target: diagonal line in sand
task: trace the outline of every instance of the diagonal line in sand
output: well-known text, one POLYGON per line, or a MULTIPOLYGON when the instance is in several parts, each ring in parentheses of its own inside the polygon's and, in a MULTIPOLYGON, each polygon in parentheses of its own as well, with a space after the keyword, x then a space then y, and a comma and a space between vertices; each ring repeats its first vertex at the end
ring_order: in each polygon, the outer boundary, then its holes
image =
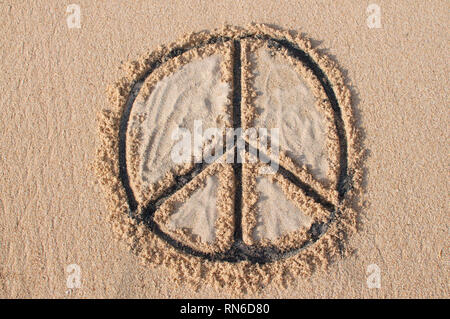
POLYGON ((225 158, 229 155, 230 152, 234 152, 234 148, 233 148, 214 161, 210 163, 203 162, 194 164, 194 167, 187 173, 182 175, 174 176, 175 182, 172 186, 168 187, 159 197, 154 200, 150 201, 145 206, 140 217, 143 220, 147 220, 153 217, 155 212, 165 201, 169 199, 177 192, 183 189, 187 185, 195 178, 199 175, 212 164, 217 163, 225 162, 225 158))
MULTIPOLYGON (((303 191, 305 195, 313 199, 316 203, 320 204, 323 208, 330 212, 335 211, 335 206, 330 202, 322 196, 309 184, 303 181, 292 172, 284 167, 277 163, 278 167, 279 173, 293 184, 299 188, 303 191)), ((246 149, 252 154, 258 154, 259 160, 267 163, 274 160, 264 153, 259 149, 252 146, 246 142, 246 149)))

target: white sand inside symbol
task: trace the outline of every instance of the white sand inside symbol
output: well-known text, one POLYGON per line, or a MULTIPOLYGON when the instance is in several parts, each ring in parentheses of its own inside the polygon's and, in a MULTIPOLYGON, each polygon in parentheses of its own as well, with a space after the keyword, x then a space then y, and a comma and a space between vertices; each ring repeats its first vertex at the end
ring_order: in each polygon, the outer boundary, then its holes
POLYGON ((174 212, 169 218, 168 223, 168 228, 172 230, 181 229, 185 229, 194 236, 199 236, 202 242, 211 243, 215 242, 215 224, 218 216, 217 207, 217 192, 219 183, 219 179, 215 176, 208 176, 206 179, 206 185, 202 188, 196 190, 184 203, 180 204, 174 212))
POLYGON ((158 181, 176 165, 171 154, 175 144, 180 143, 181 137, 172 140, 172 133, 178 128, 187 129, 193 137, 195 119, 201 121, 203 131, 212 127, 224 127, 224 110, 230 88, 228 84, 221 81, 220 64, 222 58, 218 54, 199 60, 195 60, 183 66, 172 74, 159 81, 153 89, 149 97, 143 102, 137 98, 133 106, 129 126, 131 130, 140 128, 142 141, 139 145, 139 152, 138 177, 144 185, 158 181))
POLYGON ((290 64, 277 54, 273 55, 265 48, 261 48, 250 56, 256 65, 254 86, 258 96, 255 101, 257 112, 255 119, 255 127, 270 128, 279 128, 279 142, 281 150, 285 150, 290 157, 298 164, 307 166, 313 176, 319 180, 326 181, 328 167, 326 138, 327 140, 327 128, 324 116, 316 106, 315 97, 305 82, 290 64))
POLYGON ((312 219, 301 212, 286 196, 278 185, 264 177, 257 177, 256 189, 259 193, 259 198, 257 204, 257 224, 253 232, 253 238, 256 240, 266 239, 273 240, 277 239, 284 235, 302 228, 309 229, 312 223, 312 219))

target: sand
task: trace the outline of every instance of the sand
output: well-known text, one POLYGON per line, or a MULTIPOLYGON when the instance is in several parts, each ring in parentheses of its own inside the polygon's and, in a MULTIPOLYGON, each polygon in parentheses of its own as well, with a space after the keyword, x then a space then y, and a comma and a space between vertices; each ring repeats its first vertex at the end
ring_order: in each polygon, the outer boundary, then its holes
MULTIPOLYGON (((172 137, 178 127, 194 134, 194 121, 201 121, 203 130, 213 127, 226 127, 223 118, 227 118, 228 97, 230 93, 230 83, 221 82, 221 48, 217 47, 215 55, 198 57, 170 73, 154 84, 147 97, 142 93, 137 96, 131 111, 128 135, 128 152, 137 154, 130 156, 129 169, 132 173, 135 189, 139 194, 143 192, 142 188, 151 188, 167 174, 172 172, 177 160, 182 160, 183 147, 173 148, 181 140, 172 137), (181 152, 177 157, 173 157, 173 149, 181 152)), ((269 48, 263 46, 249 53, 252 67, 250 71, 255 77, 253 89, 259 94, 255 102, 254 127, 267 129, 280 128, 279 145, 298 166, 307 165, 314 178, 324 180, 327 175, 328 167, 326 141, 326 120, 316 105, 316 98, 307 84, 289 61, 269 48)), ((287 199, 279 186, 259 177, 256 186, 256 192, 260 194, 255 208, 257 224, 250 235, 257 242, 262 239, 276 240, 290 232, 303 228, 304 233, 312 225, 312 219, 297 210, 294 204, 287 199)), ((183 203, 178 203, 170 215, 166 228, 171 232, 179 229, 207 243, 214 243, 217 212, 216 208, 218 180, 209 176, 205 187, 197 191, 183 203)), ((189 150, 200 154, 205 147, 206 141, 196 146, 189 140, 189 150)), ((140 201, 146 202, 145 194, 140 196, 140 201)), ((189 157, 183 160, 190 163, 194 160, 189 157)), ((145 81, 152 82, 153 76, 145 81)))
POLYGON ((260 194, 257 203, 258 209, 257 224, 252 235, 254 240, 258 241, 262 239, 276 240, 282 236, 302 228, 306 231, 312 225, 312 219, 308 216, 304 215, 301 211, 299 212, 297 207, 290 201, 285 199, 285 195, 280 187, 275 183, 271 182, 266 178, 258 178, 256 189, 260 194))
MULTIPOLYGON (((202 252, 210 253, 226 251, 231 246, 234 222, 233 217, 234 176, 229 165, 213 162, 184 186, 168 197, 154 213, 154 219, 161 229, 178 242, 202 252)), ((156 236, 150 236, 146 232, 133 234, 124 234, 119 229, 117 233, 132 237, 136 243, 140 243, 142 251, 134 250, 150 267, 157 263, 163 263, 170 259, 170 264, 165 264, 180 271, 182 276, 190 276, 185 270, 181 270, 186 265, 193 265, 198 268, 200 263, 194 258, 192 264, 188 254, 188 258, 156 236), (150 250, 158 254, 160 258, 146 252, 150 250)), ((140 228, 145 230, 145 226, 140 228)))
POLYGON ((122 243, 113 238, 103 194, 90 168, 95 156, 97 127, 96 114, 109 104, 104 97, 104 87, 124 74, 116 68, 121 62, 136 58, 146 50, 174 41, 187 32, 216 28, 226 22, 243 26, 252 21, 268 23, 307 34, 313 40, 313 46, 333 56, 349 79, 358 122, 365 132, 365 148, 369 151, 364 182, 365 207, 360 216, 359 231, 349 241, 355 252, 330 264, 328 271, 317 271, 310 277, 293 279, 287 289, 272 283, 243 297, 448 297, 447 213, 448 121, 447 98, 448 4, 438 1, 401 4, 384 1, 377 2, 382 9, 382 29, 369 29, 366 24, 366 4, 358 1, 327 2, 319 4, 313 1, 288 1, 280 8, 274 2, 263 1, 256 6, 251 1, 202 4, 196 1, 153 4, 141 2, 132 7, 124 4, 94 4, 82 1, 82 29, 67 29, 65 5, 57 2, 23 4, 3 3, 1 12, 5 37, 2 61, 4 72, 1 78, 2 96, 1 174, 0 223, 1 244, 0 295, 4 297, 226 297, 243 295, 205 285, 195 292, 189 285, 175 285, 166 269, 145 267, 122 243), (66 293, 67 266, 73 263, 80 265, 82 287, 66 293), (382 281, 380 289, 369 289, 366 284, 368 266, 375 263, 380 267, 382 281))
POLYGON ((151 188, 166 175, 172 173, 178 164, 190 163, 196 160, 202 160, 202 154, 219 144, 217 140, 209 141, 203 140, 203 132, 209 128, 225 128, 226 116, 226 109, 229 103, 228 98, 230 88, 228 83, 221 81, 220 67, 222 58, 217 54, 192 61, 182 66, 173 73, 163 78, 154 84, 156 75, 147 79, 143 86, 152 85, 151 93, 146 97, 143 91, 138 95, 131 110, 130 134, 128 136, 128 152, 134 152, 134 164, 129 166, 133 176, 134 187, 141 196, 141 200, 146 200, 145 188, 151 188), (183 136, 184 131, 190 133, 189 143, 184 143, 183 136), (201 137, 198 143, 194 144, 194 136, 195 132, 201 137), (199 122, 200 127, 195 125, 195 121, 199 122))
POLYGON ((215 225, 217 218, 217 210, 216 203, 217 197, 218 179, 215 177, 208 177, 204 188, 196 191, 193 195, 184 202, 179 205, 169 218, 169 228, 174 229, 185 228, 190 230, 195 235, 199 236, 202 241, 209 243, 214 242, 216 236, 215 229, 215 225))
POLYGON ((323 115, 315 104, 315 97, 305 82, 288 61, 277 55, 272 57, 269 50, 263 47, 252 54, 251 58, 255 67, 255 83, 254 88, 259 95, 255 100, 256 113, 254 126, 257 128, 262 127, 267 129, 280 128, 279 145, 281 150, 286 151, 296 164, 309 166, 312 175, 320 180, 324 180, 327 175, 328 167, 326 141, 326 123, 323 115))
MULTIPOLYGON (((189 34, 176 42, 144 55, 139 60, 128 62, 130 73, 109 87, 108 94, 111 106, 101 112, 99 123, 99 143, 95 171, 104 190, 116 235, 126 241, 131 249, 148 267, 163 264, 181 284, 191 284, 196 289, 206 284, 241 293, 260 290, 262 286, 274 282, 285 287, 290 277, 309 276, 318 268, 325 270, 335 258, 347 256, 351 250, 347 246, 347 240, 356 230, 357 207, 360 203, 362 168, 362 148, 359 130, 355 125, 349 90, 340 69, 327 56, 314 50, 306 37, 260 24, 252 24, 245 28, 228 26, 218 29, 189 34), (273 125, 264 112, 256 115, 258 108, 254 98, 258 96, 255 76, 258 72, 249 58, 257 48, 267 49, 270 56, 280 53, 296 78, 303 76, 314 93, 315 101, 311 99, 311 105, 298 107, 293 100, 284 100, 303 121, 295 129, 288 120, 278 120, 285 144, 297 139, 308 148, 315 134, 284 134, 307 130, 311 122, 311 109, 327 119, 327 152, 340 160, 326 174, 334 183, 323 185, 316 181, 307 165, 298 166, 284 150, 276 160, 280 167, 272 173, 271 180, 279 184, 286 197, 274 198, 273 207, 286 205, 283 201, 290 200, 311 219, 309 230, 302 225, 292 232, 278 231, 282 233, 272 241, 267 238, 256 240, 258 217, 267 213, 257 202, 272 190, 258 190, 256 176, 266 166, 256 163, 233 164, 230 177, 230 165, 219 161, 214 163, 194 157, 196 165, 188 163, 166 174, 146 190, 134 189, 129 177, 135 178, 139 163, 147 162, 149 152, 157 154, 155 160, 170 161, 168 156, 157 156, 161 146, 155 133, 145 134, 146 129, 155 132, 145 124, 146 113, 158 112, 167 103, 165 94, 159 95, 158 81, 173 80, 169 87, 183 87, 185 81, 192 81, 188 86, 191 92, 219 79, 231 79, 233 105, 229 108, 226 91, 222 96, 222 113, 215 116, 218 125, 221 119, 233 118, 223 123, 239 130, 243 122, 246 129, 256 120, 261 120, 258 128, 266 124, 270 126, 270 149, 258 150, 276 156, 275 146, 277 142, 272 131, 273 125), (216 244, 205 243, 194 233, 194 229, 185 227, 173 230, 173 225, 167 227, 166 223, 183 202, 189 202, 195 191, 205 183, 205 176, 219 173, 221 189, 215 203, 222 215, 214 224, 217 229, 216 244), (131 110, 136 84, 141 88, 135 102, 145 105, 136 116, 131 110), (213 64, 212 68, 198 68, 199 78, 175 75, 187 73, 198 64, 204 65, 213 64), (222 51, 229 52, 220 67, 209 62, 222 51), (128 127, 130 114, 135 118, 134 127, 128 127), (192 62, 194 58, 205 59, 200 62, 192 62)), ((173 126, 179 125, 179 114, 183 120, 181 124, 197 131, 194 118, 185 119, 186 110, 168 106, 170 115, 161 127, 163 136, 173 135, 173 126)), ((202 95, 190 99, 192 114, 205 115, 214 86, 202 95)), ((279 96, 285 97, 291 95, 292 80, 286 77, 286 82, 271 83, 262 89, 262 97, 271 96, 272 91, 287 93, 279 96)), ((206 215, 205 207, 210 198, 203 198, 193 208, 206 215)), ((182 100, 184 92, 175 91, 174 101, 182 100)), ((246 159, 247 154, 236 148, 233 153, 246 159)), ((275 225, 268 225, 271 233, 280 228, 278 220, 275 225)), ((293 222, 284 214, 283 221, 286 225, 293 222)), ((301 97, 307 90, 301 85, 301 97)), ((315 154, 313 149, 300 152, 315 154)), ((297 101, 305 105, 304 98, 297 101)), ((262 106, 267 110, 271 103, 262 106)), ((279 61, 275 68, 281 69, 279 61)))

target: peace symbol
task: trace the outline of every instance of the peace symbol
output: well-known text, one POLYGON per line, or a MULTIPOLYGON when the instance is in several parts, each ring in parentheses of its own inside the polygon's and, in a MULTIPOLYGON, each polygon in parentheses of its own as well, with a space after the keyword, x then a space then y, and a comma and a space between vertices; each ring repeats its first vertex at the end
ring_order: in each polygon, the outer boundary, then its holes
MULTIPOLYGON (((265 264, 297 254, 303 249, 312 245, 324 235, 332 224, 338 220, 342 214, 341 205, 348 189, 350 177, 348 170, 348 134, 335 90, 327 75, 313 58, 296 44, 284 38, 277 38, 270 34, 254 33, 249 31, 230 36, 226 33, 210 35, 174 48, 152 63, 146 72, 134 82, 120 120, 118 142, 119 178, 126 194, 130 216, 144 225, 159 238, 178 250, 182 254, 190 255, 212 261, 233 263, 245 260, 255 264, 265 264), (171 62, 173 71, 180 67, 177 64, 190 54, 210 57, 210 51, 216 52, 229 50, 230 72, 230 117, 227 122, 234 129, 248 127, 252 119, 246 114, 251 106, 251 90, 244 81, 251 64, 246 54, 255 43, 266 48, 272 54, 282 53, 296 65, 304 70, 317 85, 317 90, 321 92, 324 98, 320 102, 328 111, 327 124, 334 133, 337 149, 333 149, 335 179, 325 186, 296 162, 289 159, 289 154, 276 163, 278 168, 275 179, 282 184, 282 188, 291 190, 294 194, 290 200, 301 202, 297 204, 316 214, 298 240, 283 245, 269 241, 258 243, 250 238, 244 222, 252 222, 246 214, 253 209, 246 206, 247 199, 252 197, 249 172, 252 168, 261 167, 261 163, 241 163, 236 161, 230 164, 201 162, 192 164, 189 168, 178 172, 171 177, 171 182, 145 198, 134 185, 135 174, 130 172, 130 135, 136 126, 135 109, 140 95, 144 95, 144 102, 155 87, 158 72, 164 67, 170 68, 171 62), (230 205, 231 209, 227 229, 220 234, 222 241, 221 247, 212 246, 208 249, 188 242, 183 236, 172 232, 160 222, 164 217, 158 217, 158 212, 165 209, 169 211, 182 192, 187 198, 196 192, 196 181, 215 174, 222 174, 219 182, 231 184, 230 205), (145 94, 146 86, 149 91, 145 94)), ((246 140, 244 150, 245 156, 252 152, 263 157, 268 155, 246 140)), ((283 116, 290 122, 295 109, 284 110, 283 116)), ((232 151, 235 159, 239 156, 236 146, 232 151)), ((161 157, 160 161, 171 161, 161 157)), ((148 170, 157 169, 148 166, 148 170)))

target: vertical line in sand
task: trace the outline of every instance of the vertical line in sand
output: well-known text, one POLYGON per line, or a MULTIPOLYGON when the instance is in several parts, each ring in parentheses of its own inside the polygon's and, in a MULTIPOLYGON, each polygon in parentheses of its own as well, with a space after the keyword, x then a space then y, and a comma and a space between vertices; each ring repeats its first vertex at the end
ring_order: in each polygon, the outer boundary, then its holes
POLYGON ((234 39, 233 46, 234 47, 233 54, 233 97, 232 101, 233 105, 233 126, 235 133, 240 132, 234 135, 234 148, 235 146, 233 167, 235 178, 234 210, 235 219, 234 226, 234 240, 236 244, 242 241, 242 163, 238 163, 238 151, 237 144, 238 138, 241 138, 241 132, 236 130, 241 129, 241 46, 240 41, 234 39))

